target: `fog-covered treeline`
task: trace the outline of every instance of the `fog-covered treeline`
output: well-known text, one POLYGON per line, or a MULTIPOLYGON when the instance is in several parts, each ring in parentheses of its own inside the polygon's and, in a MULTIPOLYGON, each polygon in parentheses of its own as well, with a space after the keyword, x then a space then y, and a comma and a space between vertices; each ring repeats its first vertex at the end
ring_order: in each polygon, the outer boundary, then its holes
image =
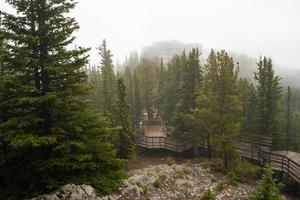
MULTIPOLYGON (((282 78, 277 75, 274 65, 271 59, 264 57, 259 58, 254 62, 252 58, 244 55, 231 55, 223 51, 211 51, 206 59, 197 48, 190 51, 184 51, 173 56, 168 63, 161 58, 155 56, 147 57, 148 54, 142 54, 141 58, 135 52, 123 63, 123 69, 116 74, 123 78, 128 92, 128 101, 130 105, 132 122, 136 124, 141 118, 142 112, 147 112, 151 117, 152 107, 158 108, 160 115, 173 133, 174 137, 206 140, 213 143, 215 142, 213 135, 218 135, 216 129, 209 126, 215 126, 217 120, 212 116, 206 116, 203 112, 213 114, 213 107, 218 105, 218 98, 225 99, 229 96, 236 98, 228 103, 233 110, 232 105, 235 101, 237 116, 236 126, 227 128, 233 132, 234 127, 238 131, 226 140, 231 141, 236 135, 241 133, 258 134, 272 136, 274 148, 285 147, 298 149, 300 136, 299 121, 299 89, 285 86, 282 78), (233 83, 224 81, 224 85, 233 85, 231 91, 225 97, 221 97, 222 91, 210 88, 215 84, 217 88, 220 87, 221 81, 227 73, 235 75, 227 78, 233 83), (225 73, 222 69, 227 67, 229 71, 225 73), (294 142, 286 137, 293 138, 294 142), (218 77, 224 72, 224 76, 218 77)), ((226 103, 222 100, 219 109, 225 109, 227 114, 229 108, 221 108, 226 103)), ((228 116, 223 119, 233 118, 233 116, 228 116)), ((220 129, 224 130, 225 125, 220 129)))

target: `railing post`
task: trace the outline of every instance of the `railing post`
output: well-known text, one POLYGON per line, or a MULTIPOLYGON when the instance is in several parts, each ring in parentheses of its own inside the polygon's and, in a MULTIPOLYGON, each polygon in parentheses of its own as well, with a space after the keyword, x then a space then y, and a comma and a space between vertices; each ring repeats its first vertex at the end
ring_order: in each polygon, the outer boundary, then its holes
POLYGON ((289 173, 290 169, 289 171, 290 165, 290 159, 288 157, 288 166, 287 173, 289 176, 289 173))
POLYGON ((162 148, 161 141, 161 137, 159 137, 160 148, 162 148))
POLYGON ((284 172, 284 167, 283 169, 284 163, 284 156, 282 156, 282 170, 280 171, 284 172))
POLYGON ((252 162, 254 160, 253 157, 253 143, 251 146, 251 156, 252 162))
POLYGON ((154 148, 153 136, 152 138, 151 136, 151 147, 154 148))

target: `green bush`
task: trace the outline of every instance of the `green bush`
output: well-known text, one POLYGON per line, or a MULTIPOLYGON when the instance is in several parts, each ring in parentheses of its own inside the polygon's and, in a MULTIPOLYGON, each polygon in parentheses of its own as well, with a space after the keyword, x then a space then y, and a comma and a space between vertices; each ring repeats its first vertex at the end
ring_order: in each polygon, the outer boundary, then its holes
POLYGON ((214 200, 215 199, 215 195, 211 189, 206 189, 203 194, 203 195, 201 199, 204 200, 214 200))
POLYGON ((281 184, 277 184, 275 180, 274 178, 273 180, 273 174, 272 170, 268 164, 264 169, 264 172, 262 178, 259 182, 257 186, 255 194, 251 197, 251 200, 283 200, 283 199, 280 193, 280 189, 281 189, 283 185, 281 184))
POLYGON ((148 189, 147 186, 143 186, 142 189, 143 189, 143 193, 146 194, 148 193, 148 189))
POLYGON ((236 176, 235 172, 232 171, 228 173, 227 180, 227 184, 232 186, 236 186, 235 187, 239 185, 240 181, 238 177, 236 176))
POLYGON ((216 190, 219 191, 223 191, 227 186, 226 182, 225 181, 222 181, 218 182, 218 183, 216 187, 216 190))
POLYGON ((204 161, 203 159, 202 166, 203 168, 212 170, 214 172, 218 172, 225 173, 227 171, 224 167, 223 162, 221 159, 205 159, 204 161))
POLYGON ((224 166, 223 163, 223 161, 219 159, 213 159, 215 160, 211 160, 210 163, 210 167, 212 171, 217 172, 225 173, 227 171, 224 166))
POLYGON ((190 174, 191 170, 191 167, 188 167, 187 165, 183 167, 182 172, 187 175, 190 174))
POLYGON ((176 178, 179 179, 183 179, 185 177, 185 173, 182 171, 178 171, 176 175, 176 178))
POLYGON ((258 178, 257 177, 260 171, 260 167, 252 164, 249 162, 245 160, 239 160, 234 164, 233 169, 233 170, 236 175, 240 180, 240 181, 245 182, 246 180, 258 178))
POLYGON ((153 184, 154 187, 156 188, 160 188, 161 185, 159 180, 156 180, 153 184))
POLYGON ((165 163, 169 166, 172 166, 175 162, 173 158, 169 156, 165 159, 165 163))

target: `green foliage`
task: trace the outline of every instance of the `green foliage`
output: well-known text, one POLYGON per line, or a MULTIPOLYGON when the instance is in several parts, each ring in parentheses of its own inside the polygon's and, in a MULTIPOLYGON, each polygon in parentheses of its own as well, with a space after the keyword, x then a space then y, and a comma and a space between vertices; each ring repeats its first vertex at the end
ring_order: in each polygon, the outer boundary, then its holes
POLYGON ((225 182, 229 185, 236 187, 239 185, 240 181, 240 180, 237 176, 233 171, 230 171, 227 176, 227 182, 225 182))
POLYGON ((157 181, 156 179, 154 183, 153 181, 153 186, 156 188, 160 188, 161 186, 160 180, 158 178, 157 181))
POLYGON ((258 183, 255 194, 251 197, 251 200, 283 200, 283 199, 280 193, 280 189, 282 186, 281 184, 277 184, 275 180, 273 178, 273 174, 272 170, 268 164, 264 169, 264 172, 262 178, 258 183))
POLYGON ((256 165, 252 164, 246 160, 242 160, 238 159, 239 160, 235 162, 233 166, 233 170, 236 175, 240 181, 245 182, 245 181, 257 178, 258 175, 260 171, 260 167, 259 167, 256 165))
POLYGON ((5 63, 0 85, 0 191, 4 191, 0 199, 22 199, 55 189, 59 186, 69 183, 82 184, 92 184, 99 192, 108 193, 117 188, 125 174, 124 169, 124 161, 116 157, 116 150, 111 141, 111 136, 116 134, 116 129, 110 129, 111 125, 105 119, 89 110, 88 105, 82 98, 89 93, 89 88, 86 84, 87 77, 83 68, 87 61, 87 49, 79 47, 71 49, 74 39, 72 33, 80 28, 73 17, 66 17, 75 6, 74 2, 70 0, 50 1, 43 0, 21 1, 7 1, 15 10, 14 14, 4 14, 3 22, 1 30, 1 36, 12 45, 7 45, 7 55, 1 54, 1 60, 5 63))
POLYGON ((214 200, 215 199, 215 195, 213 191, 211 189, 207 189, 203 192, 202 197, 201 199, 204 200, 214 200))
POLYGON ((242 109, 237 90, 237 76, 238 72, 233 61, 225 51, 218 52, 216 53, 212 50, 207 61, 207 63, 204 68, 205 75, 203 87, 200 87, 198 92, 197 107, 194 111, 194 120, 202 133, 205 140, 204 141, 208 144, 209 152, 211 144, 215 150, 222 152, 223 156, 224 165, 227 169, 230 160, 236 156, 236 150, 234 142, 234 139, 240 130, 240 117, 242 109))
POLYGON ((126 91, 125 86, 122 79, 118 79, 117 82, 117 93, 118 99, 115 106, 115 118, 114 116, 115 124, 119 127, 118 132, 117 141, 116 141, 118 149, 118 157, 120 158, 127 159, 131 159, 135 157, 135 152, 134 135, 134 131, 133 131, 129 115, 129 105, 127 104, 126 97, 126 91))
MULTIPOLYGON (((277 75, 276 77, 274 72, 272 60, 269 58, 264 57, 259 59, 258 66, 258 72, 255 73, 255 79, 257 82, 257 101, 259 114, 258 119, 258 133, 265 135, 272 136, 275 138, 279 138, 279 134, 280 128, 278 119, 280 110, 279 109, 279 101, 282 95, 282 88, 279 83, 280 79, 277 75)), ((274 147, 278 147, 280 144, 273 143, 274 147)))
POLYGON ((175 164, 175 161, 172 157, 168 156, 165 160, 165 163, 169 166, 173 166, 171 165, 175 164))
POLYGON ((132 106, 134 109, 134 123, 136 127, 140 121, 142 110, 142 108, 140 98, 140 94, 139 81, 136 74, 136 71, 134 71, 134 78, 133 76, 134 82, 134 104, 133 102, 132 106))
POLYGON ((103 41, 99 48, 101 59, 101 64, 100 68, 101 68, 102 88, 102 94, 104 99, 103 104, 103 111, 104 115, 110 117, 113 113, 113 109, 114 101, 116 96, 115 92, 116 84, 115 76, 112 61, 112 56, 111 51, 107 48, 107 44, 105 40, 103 40, 103 41))
POLYGON ((257 93, 256 89, 254 85, 249 83, 246 79, 240 79, 238 82, 238 87, 239 95, 242 107, 243 112, 242 110, 241 127, 241 133, 256 133, 257 127, 257 118, 258 114, 257 105, 257 93))
POLYGON ((218 191, 222 191, 227 188, 227 185, 225 181, 219 181, 216 187, 217 192, 218 191))

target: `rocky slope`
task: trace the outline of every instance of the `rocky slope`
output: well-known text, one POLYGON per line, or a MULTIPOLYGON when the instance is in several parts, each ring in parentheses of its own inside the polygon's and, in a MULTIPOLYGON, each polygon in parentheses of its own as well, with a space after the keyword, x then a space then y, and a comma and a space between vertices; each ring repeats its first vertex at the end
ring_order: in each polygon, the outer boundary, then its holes
POLYGON ((226 183, 227 177, 221 174, 211 173, 209 169, 204 169, 201 165, 197 164, 190 165, 186 164, 179 165, 175 164, 171 165, 161 164, 159 165, 155 165, 142 169, 134 170, 130 172, 130 176, 124 181, 117 194, 104 197, 97 196, 95 191, 91 186, 83 185, 79 186, 73 185, 68 185, 64 186, 57 191, 51 194, 37 197, 31 200, 79 200, 83 199, 90 200, 147 200, 182 199, 186 200, 191 199, 204 199, 204 196, 209 196, 209 193, 214 196, 216 200, 238 200, 247 199, 254 190, 253 186, 244 184, 240 184, 237 186, 230 186, 226 183))

